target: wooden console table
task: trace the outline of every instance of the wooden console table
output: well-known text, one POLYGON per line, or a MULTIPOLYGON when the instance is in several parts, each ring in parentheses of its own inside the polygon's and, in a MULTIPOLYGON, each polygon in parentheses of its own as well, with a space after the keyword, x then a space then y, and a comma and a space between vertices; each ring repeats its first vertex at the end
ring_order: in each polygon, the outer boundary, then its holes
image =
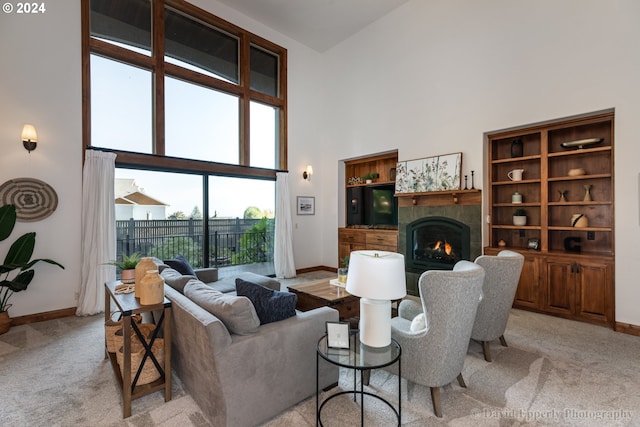
MULTIPOLYGON (((116 354, 108 352, 105 339, 105 352, 111 363, 122 390, 123 402, 123 419, 131 416, 131 401, 164 388, 165 402, 171 400, 171 301, 165 297, 162 303, 151 305, 141 305, 139 300, 135 298, 134 293, 124 294, 116 294, 115 289, 121 282, 117 281, 105 284, 105 320, 109 320, 112 299, 123 316, 123 362, 122 373, 118 364, 116 354), (146 363, 154 363, 160 374, 160 378, 148 384, 136 385, 137 378, 132 378, 131 371, 131 330, 137 334, 145 348, 146 363), (132 315, 139 314, 153 311, 163 311, 149 343, 142 339, 142 335, 135 322, 131 322, 132 315), (162 328, 164 343, 164 366, 159 365, 151 350, 159 329, 162 328)), ((143 365, 142 362, 137 374, 140 374, 143 365)))

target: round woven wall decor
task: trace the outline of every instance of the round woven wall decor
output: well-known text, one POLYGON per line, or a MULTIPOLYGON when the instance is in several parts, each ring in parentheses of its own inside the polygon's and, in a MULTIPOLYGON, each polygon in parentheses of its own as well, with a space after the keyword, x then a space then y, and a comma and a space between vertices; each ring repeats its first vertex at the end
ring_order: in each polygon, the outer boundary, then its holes
POLYGON ((15 205, 16 209, 17 220, 24 222, 32 222, 41 220, 51 215, 57 207, 58 201, 57 195, 54 189, 43 181, 31 178, 17 178, 5 182, 0 187, 0 205, 6 205, 10 204, 15 205))

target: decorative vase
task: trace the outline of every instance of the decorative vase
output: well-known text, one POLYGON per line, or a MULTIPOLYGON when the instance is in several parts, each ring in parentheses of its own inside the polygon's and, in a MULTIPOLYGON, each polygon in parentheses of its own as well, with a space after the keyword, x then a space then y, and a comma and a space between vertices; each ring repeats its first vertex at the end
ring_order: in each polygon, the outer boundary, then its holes
POLYGON ((8 314, 8 311, 2 311, 4 312, 0 312, 0 335, 1 335, 9 331, 11 326, 11 319, 8 314))
POLYGON ((523 201, 522 196, 520 193, 516 192, 512 195, 511 200, 512 204, 521 204, 523 201))
POLYGON ((587 202, 592 201, 592 198, 590 192, 592 185, 588 184, 586 184, 585 186, 584 184, 585 194, 583 201, 587 202))
POLYGON ((588 227, 588 221, 587 217, 583 214, 582 214, 577 213, 572 215, 571 220, 571 225, 572 227, 581 228, 588 227))
POLYGON ((512 141, 511 148, 511 156, 512 158, 521 157, 523 156, 523 144, 521 139, 514 139, 516 140, 512 141))
POLYGON ((140 299, 140 286, 138 286, 145 275, 149 271, 153 270, 157 270, 157 265, 153 262, 153 258, 149 257, 143 257, 137 265, 135 269, 135 297, 140 299))
POLYGON ((559 202, 567 202, 566 195, 567 190, 558 190, 558 192, 560 195, 559 202))
POLYGON ((140 304, 145 305, 153 305, 162 303, 164 299, 164 280, 157 270, 148 270, 141 280, 139 286, 136 286, 136 288, 140 287, 140 304))

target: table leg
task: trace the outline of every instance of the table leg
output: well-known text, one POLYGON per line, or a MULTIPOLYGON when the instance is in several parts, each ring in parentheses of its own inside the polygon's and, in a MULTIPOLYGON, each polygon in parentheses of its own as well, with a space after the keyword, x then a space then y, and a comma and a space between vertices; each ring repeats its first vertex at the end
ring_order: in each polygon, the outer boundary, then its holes
POLYGON ((316 350, 316 427, 320 426, 319 425, 319 356, 316 350))
POLYGON ((171 380, 172 376, 171 371, 171 308, 165 306, 164 312, 165 316, 163 333, 164 331, 164 342, 165 364, 164 368, 165 380, 165 402, 171 400, 171 380))
MULTIPOLYGON (((111 304, 110 294, 108 289, 105 285, 105 324, 110 318, 110 302, 111 304)), ((108 358, 107 341, 106 333, 105 332, 104 341, 104 351, 105 355, 104 359, 106 360, 108 358)))
POLYGON ((131 316, 123 316, 123 365, 122 369, 123 381, 123 418, 128 418, 131 414, 131 399, 132 395, 131 382, 131 335, 130 337, 131 329, 131 316))

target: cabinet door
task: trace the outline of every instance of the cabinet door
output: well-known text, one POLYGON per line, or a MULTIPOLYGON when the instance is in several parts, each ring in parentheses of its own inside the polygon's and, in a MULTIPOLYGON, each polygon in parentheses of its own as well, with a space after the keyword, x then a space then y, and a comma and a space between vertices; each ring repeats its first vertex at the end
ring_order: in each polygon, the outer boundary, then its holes
POLYGON ((576 314, 583 318, 601 323, 613 324, 613 293, 611 292, 613 284, 612 273, 613 269, 611 264, 605 263, 584 261, 577 266, 575 276, 576 276, 577 308, 576 314))
POLYGON ((540 306, 540 277, 539 260, 535 257, 529 256, 525 256, 525 258, 520 279, 514 300, 514 306, 518 307, 539 308, 540 306))
POLYGON ((577 264, 572 261, 547 261, 545 268, 545 282, 544 284, 546 292, 544 303, 544 309, 550 312, 556 313, 568 316, 573 316, 575 309, 575 287, 573 281, 573 272, 577 264))

